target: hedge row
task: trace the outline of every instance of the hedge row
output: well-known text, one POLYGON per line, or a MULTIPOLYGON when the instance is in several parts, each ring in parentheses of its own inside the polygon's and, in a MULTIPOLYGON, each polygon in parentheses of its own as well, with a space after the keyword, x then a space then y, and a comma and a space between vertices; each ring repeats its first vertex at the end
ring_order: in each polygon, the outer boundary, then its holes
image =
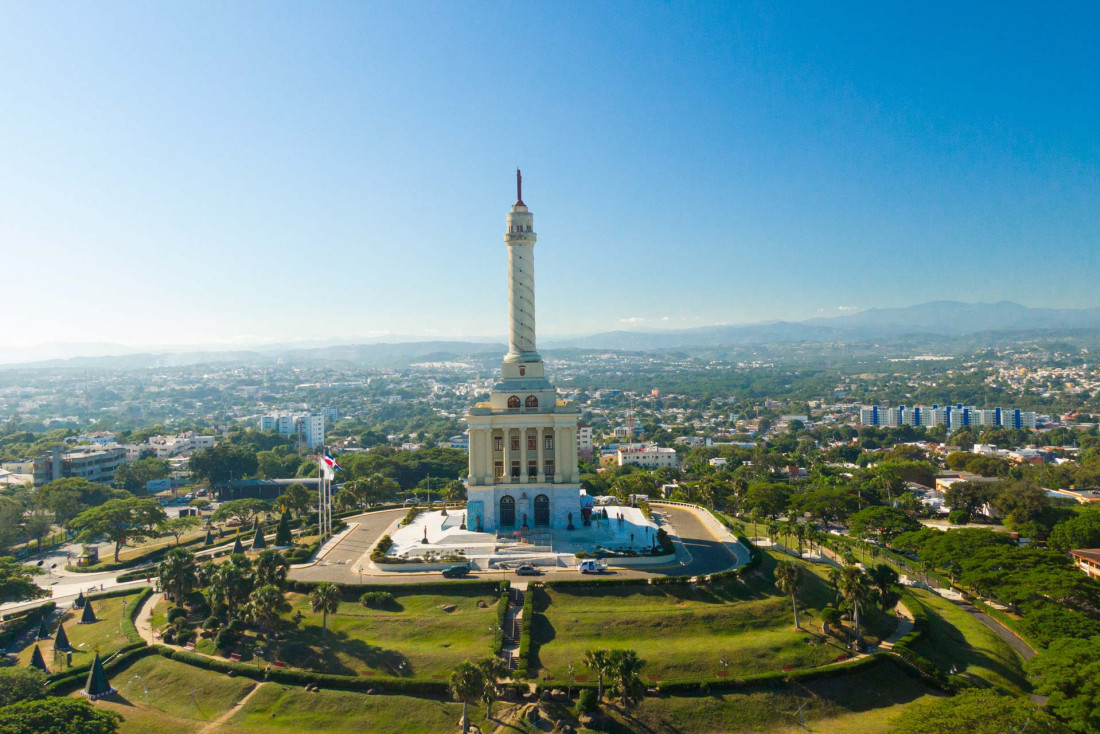
POLYGON ((389 693, 435 695, 447 695, 449 691, 448 683, 443 680, 428 680, 385 677, 349 676, 318 673, 306 671, 265 667, 211 657, 183 650, 160 648, 159 653, 172 660, 211 671, 244 676, 256 680, 268 680, 291 685, 303 685, 312 683, 326 688, 351 691, 373 690, 377 693, 389 693))
POLYGON ((50 600, 40 606, 6 616, 4 628, 0 632, 0 650, 6 650, 8 646, 15 642, 25 633, 29 630, 37 627, 41 622, 43 618, 53 613, 56 608, 56 604, 50 600))
POLYGON ((494 636, 491 653, 495 656, 499 656, 502 652, 504 640, 504 628, 507 616, 509 605, 510 593, 509 582, 505 581, 500 585, 502 586, 501 595, 497 605, 497 628, 494 636))
POLYGON ((916 672, 920 677, 946 691, 951 692, 957 688, 940 668, 911 648, 927 633, 929 621, 927 610, 904 586, 899 593, 900 600, 910 612, 913 618, 913 629, 894 643, 892 653, 904 663, 900 666, 907 672, 916 672))
MULTIPOLYGON (((168 649, 157 646, 150 646, 142 644, 138 646, 128 646, 103 662, 103 668, 107 674, 118 674, 131 665, 135 661, 152 654, 162 653, 168 649)), ((80 688, 85 684, 90 664, 72 668, 48 678, 47 689, 51 695, 66 695, 80 688)))
POLYGON ((534 595, 539 586, 533 582, 525 593, 522 612, 520 636, 516 674, 515 678, 526 678, 530 669, 531 657, 531 631, 534 614, 534 595))
MULTIPOLYGON (((501 580, 485 579, 474 579, 472 580, 432 581, 404 584, 353 584, 333 583, 341 590, 341 598, 346 601, 357 601, 361 594, 368 591, 387 591, 396 595, 421 594, 436 594, 445 595, 458 589, 465 590, 482 590, 488 593, 497 592, 503 588, 501 580)), ((307 594, 322 582, 312 581, 302 581, 291 579, 286 583, 288 591, 307 594)))
MULTIPOLYGON (((697 694, 717 690, 730 690, 748 687, 776 685, 835 677, 874 667, 890 659, 885 653, 877 653, 841 663, 787 672, 783 671, 776 671, 739 677, 663 681, 652 686, 659 694, 697 694)), ((561 682, 555 681, 551 683, 537 683, 536 688, 537 693, 562 688, 561 682)), ((596 690, 598 686, 596 682, 574 683, 573 688, 579 690, 587 689, 596 690)), ((642 678, 646 677, 643 671, 642 678)))
MULTIPOLYGON (((47 681, 51 685, 65 679, 73 677, 81 678, 81 683, 91 667, 93 661, 89 661, 80 665, 71 667, 47 676, 47 681)), ((117 656, 124 656, 135 651, 144 649, 149 646, 143 641, 129 643, 111 655, 108 659, 112 660, 117 656)))
POLYGON ((136 616, 141 607, 149 598, 153 593, 152 587, 142 587, 138 594, 131 600, 126 605, 122 619, 121 626, 123 632, 131 643, 142 643, 143 639, 136 628, 135 621, 136 616))

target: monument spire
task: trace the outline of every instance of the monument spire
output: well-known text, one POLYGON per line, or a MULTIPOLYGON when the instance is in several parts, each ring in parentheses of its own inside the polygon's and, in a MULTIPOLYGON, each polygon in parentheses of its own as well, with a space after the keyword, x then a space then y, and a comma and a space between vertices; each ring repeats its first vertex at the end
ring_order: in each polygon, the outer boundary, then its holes
POLYGON ((516 168, 517 201, 507 216, 507 226, 504 240, 508 247, 509 315, 509 351, 505 361, 541 362, 536 350, 535 326, 534 271, 534 248, 537 238, 533 228, 533 215, 522 201, 522 172, 516 168))

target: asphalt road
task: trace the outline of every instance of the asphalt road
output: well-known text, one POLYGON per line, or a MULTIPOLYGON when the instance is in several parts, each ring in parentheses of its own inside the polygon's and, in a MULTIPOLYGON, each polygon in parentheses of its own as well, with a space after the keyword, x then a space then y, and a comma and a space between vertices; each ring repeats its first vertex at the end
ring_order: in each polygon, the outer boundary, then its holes
MULTIPOLYGON (((677 544, 678 564, 654 568, 614 569, 604 573, 603 577, 620 578, 641 578, 706 574, 725 570, 739 563, 739 559, 720 542, 693 512, 684 508, 664 506, 653 510, 677 544)), ((399 509, 365 514, 347 518, 348 523, 359 522, 359 526, 351 532, 318 563, 310 567, 290 570, 290 578, 304 581, 329 581, 353 584, 389 584, 418 583, 441 578, 438 572, 370 575, 357 573, 351 569, 355 562, 369 550, 386 529, 407 511, 399 509)), ((522 581, 532 579, 501 571, 488 571, 472 574, 467 578, 508 579, 522 581)), ((544 574, 541 578, 576 578, 580 573, 571 570, 557 569, 544 574)))

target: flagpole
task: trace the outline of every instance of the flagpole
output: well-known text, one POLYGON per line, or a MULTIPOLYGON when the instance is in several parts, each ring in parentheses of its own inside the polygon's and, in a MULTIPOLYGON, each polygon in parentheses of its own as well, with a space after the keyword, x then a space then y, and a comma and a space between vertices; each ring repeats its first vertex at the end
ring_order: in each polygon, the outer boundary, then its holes
POLYGON ((317 456, 318 472, 318 530, 320 543, 323 544, 324 540, 324 522, 323 518, 324 506, 324 491, 323 452, 323 445, 322 452, 317 456))

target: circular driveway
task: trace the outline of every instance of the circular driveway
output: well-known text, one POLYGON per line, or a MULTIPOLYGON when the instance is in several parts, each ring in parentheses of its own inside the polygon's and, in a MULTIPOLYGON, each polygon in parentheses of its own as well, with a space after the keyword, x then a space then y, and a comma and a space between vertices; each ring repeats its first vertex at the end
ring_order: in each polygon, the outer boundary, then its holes
MULTIPOLYGON (((660 567, 612 569, 599 576, 605 578, 642 578, 709 574, 729 569, 749 560, 736 554, 712 532, 691 509, 668 505, 656 505, 651 509, 676 543, 678 562, 660 567)), ((360 523, 320 560, 312 566, 291 569, 290 578, 302 581, 330 581, 348 584, 387 584, 420 583, 430 580, 443 580, 439 572, 424 572, 361 574, 354 571, 353 566, 375 543, 390 526, 406 514, 404 508, 367 513, 346 518, 347 523, 360 523)), ((539 577, 519 576, 509 571, 483 571, 470 574, 470 579, 506 579, 523 582, 537 577, 546 580, 580 577, 579 572, 569 569, 553 569, 539 577)))

